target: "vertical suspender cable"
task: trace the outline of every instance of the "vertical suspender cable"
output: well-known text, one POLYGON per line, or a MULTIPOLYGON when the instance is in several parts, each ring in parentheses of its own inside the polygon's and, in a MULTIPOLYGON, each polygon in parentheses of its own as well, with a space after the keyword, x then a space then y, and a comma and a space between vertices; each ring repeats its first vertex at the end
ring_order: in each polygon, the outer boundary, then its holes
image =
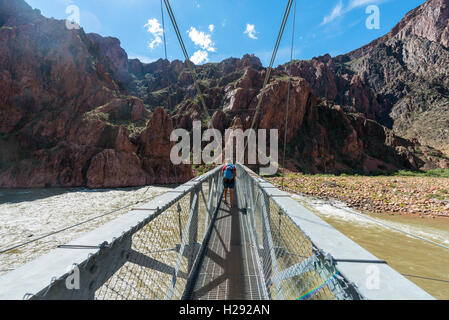
POLYGON ((290 62, 289 69, 288 92, 287 97, 286 112, 286 116, 284 130, 284 138, 283 159, 283 163, 282 168, 283 166, 282 179, 282 189, 284 189, 285 164, 286 155, 287 133, 288 125, 290 96, 291 88, 292 66, 293 62, 294 42, 295 34, 296 12, 296 6, 297 2, 298 1, 294 0, 295 2, 294 6, 293 19, 292 35, 291 48, 290 62))
POLYGON ((164 47, 165 55, 165 59, 168 60, 167 50, 166 37, 165 24, 164 13, 162 0, 160 0, 161 8, 161 14, 163 30, 164 47))
MULTIPOLYGON (((192 76, 196 88, 205 113, 208 119, 211 119, 209 114, 197 80, 197 76, 195 71, 192 67, 180 32, 175 19, 169 0, 163 0, 170 18, 179 42, 192 76)), ((266 75, 264 83, 261 90, 261 94, 263 92, 269 81, 273 65, 275 61, 279 47, 292 6, 294 0, 288 0, 287 6, 285 10, 283 18, 274 49, 266 75)), ((258 102, 253 120, 252 119, 251 129, 253 129, 259 114, 261 106, 262 98, 258 102)), ((248 143, 248 139, 245 144, 244 151, 246 151, 248 143)))
POLYGON ((185 58, 186 62, 191 74, 196 89, 205 115, 206 115, 208 121, 210 120, 210 116, 207 108, 197 79, 197 75, 194 68, 192 66, 193 63, 190 60, 186 49, 180 32, 173 12, 170 4, 168 0, 163 0, 164 2, 175 32, 179 42, 185 58))
MULTIPOLYGON (((195 71, 194 67, 192 67, 193 64, 190 60, 186 49, 180 32, 171 6, 169 0, 163 0, 171 21, 178 40, 183 53, 186 60, 187 65, 191 74, 196 89, 205 115, 209 123, 209 128, 213 128, 212 118, 209 114, 208 110, 197 79, 197 75, 195 71)), ((214 138, 216 142, 222 140, 216 135, 216 131, 214 129, 214 138)))
MULTIPOLYGON (((161 10, 161 16, 163 29, 164 49, 165 54, 165 58, 168 62, 168 60, 166 37, 165 23, 163 5, 162 0, 160 0, 161 10)), ((170 85, 171 87, 170 78, 170 73, 168 76, 168 107, 170 111, 171 109, 171 94, 170 85)), ((177 183, 179 182, 177 174, 177 170, 176 165, 174 165, 175 181, 177 183)), ((172 128, 173 126, 173 118, 172 120, 172 128)))

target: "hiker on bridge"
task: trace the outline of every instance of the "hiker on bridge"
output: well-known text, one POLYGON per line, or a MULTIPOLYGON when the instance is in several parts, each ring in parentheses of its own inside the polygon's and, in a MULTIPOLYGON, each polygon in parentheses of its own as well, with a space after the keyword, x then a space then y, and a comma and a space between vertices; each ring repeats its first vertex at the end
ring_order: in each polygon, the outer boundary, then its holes
POLYGON ((234 206, 233 205, 234 191, 235 185, 236 171, 236 167, 232 164, 228 162, 223 166, 222 172, 224 187, 224 202, 228 205, 227 198, 228 189, 230 193, 230 207, 234 206))

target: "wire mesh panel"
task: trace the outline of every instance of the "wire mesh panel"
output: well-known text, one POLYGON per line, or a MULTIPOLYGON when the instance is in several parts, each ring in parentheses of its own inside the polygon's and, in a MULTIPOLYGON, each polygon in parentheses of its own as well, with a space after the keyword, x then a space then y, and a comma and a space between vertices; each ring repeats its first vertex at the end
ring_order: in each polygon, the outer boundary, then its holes
POLYGON ((80 284, 78 290, 71 290, 66 285, 68 278, 72 276, 74 271, 64 274, 58 278, 54 277, 49 285, 36 293, 28 295, 28 299, 95 299, 118 300, 144 300, 181 299, 185 293, 187 284, 196 264, 205 238, 213 223, 212 214, 219 205, 219 193, 222 192, 219 182, 219 168, 218 168, 177 188, 132 211, 103 228, 107 232, 104 236, 99 232, 94 231, 85 238, 80 239, 80 244, 90 241, 104 241, 100 246, 73 245, 67 245, 65 250, 94 250, 80 263, 74 263, 79 255, 74 254, 72 261, 70 254, 65 251, 65 261, 71 261, 79 272, 80 284))
POLYGON ((283 211, 279 207, 273 199, 269 199, 269 216, 264 217, 265 223, 269 224, 271 234, 265 237, 271 236, 273 244, 272 250, 277 263, 277 272, 272 276, 271 283, 272 298, 293 299, 319 299, 332 300, 345 297, 345 293, 338 279, 338 271, 328 262, 324 258, 320 252, 283 211))
POLYGON ((239 196, 246 198, 247 217, 248 223, 252 228, 251 232, 259 253, 258 257, 269 298, 286 300, 321 299, 327 300, 360 298, 350 294, 353 290, 348 290, 350 285, 328 259, 313 243, 280 207, 275 198, 268 195, 265 189, 260 185, 266 182, 255 176, 250 176, 251 172, 242 166, 239 166, 240 176, 238 183, 239 196))
MULTIPOLYGON (((193 248, 188 247, 185 254, 181 257, 177 272, 178 276, 175 286, 171 288, 175 267, 180 253, 180 245, 185 237, 186 228, 190 214, 190 195, 188 194, 132 236, 131 246, 126 253, 128 261, 97 291, 95 297, 99 299, 166 299, 168 291, 173 290, 172 299, 180 298, 188 273, 188 251, 193 248)), ((200 226, 198 217, 189 221, 193 228, 200 226)))
POLYGON ((127 261, 95 294, 95 299, 130 299, 137 300, 181 299, 194 262, 197 257, 199 248, 211 221, 211 215, 216 205, 216 196, 217 177, 206 180, 189 194, 185 195, 156 218, 140 230, 133 234, 130 244, 130 248, 124 252, 127 261))

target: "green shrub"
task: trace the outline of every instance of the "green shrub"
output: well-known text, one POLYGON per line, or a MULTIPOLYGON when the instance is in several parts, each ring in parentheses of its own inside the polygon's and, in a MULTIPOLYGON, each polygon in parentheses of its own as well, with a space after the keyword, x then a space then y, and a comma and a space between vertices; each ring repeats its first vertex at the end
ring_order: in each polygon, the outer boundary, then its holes
POLYGON ((449 178, 449 169, 445 169, 437 168, 439 169, 434 169, 426 171, 412 171, 400 170, 393 175, 397 176, 401 176, 420 177, 440 177, 449 178))

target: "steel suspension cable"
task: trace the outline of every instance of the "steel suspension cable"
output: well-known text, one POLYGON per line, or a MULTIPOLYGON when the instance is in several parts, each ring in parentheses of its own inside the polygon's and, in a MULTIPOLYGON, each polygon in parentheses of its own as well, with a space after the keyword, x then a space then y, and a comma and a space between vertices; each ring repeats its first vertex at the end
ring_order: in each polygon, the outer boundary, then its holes
POLYGON ((193 63, 191 62, 183 41, 182 37, 180 32, 173 12, 170 4, 168 0, 163 0, 165 4, 168 13, 173 26, 175 32, 179 42, 184 56, 194 82, 195 87, 197 91, 203 110, 208 120, 210 120, 210 116, 203 96, 197 79, 197 75, 194 68, 192 66, 193 63))
POLYGON ((275 51, 271 58, 270 64, 271 66, 274 64, 279 46, 282 39, 282 38, 286 23, 287 23, 289 14, 291 9, 292 3, 292 1, 289 1, 286 8, 281 26, 282 32, 279 32, 276 43, 275 47, 275 51))
POLYGON ((167 50, 166 37, 165 24, 164 13, 162 0, 160 1, 161 9, 161 15, 163 30, 164 48, 165 55, 165 59, 168 60, 167 50))
MULTIPOLYGON (((192 67, 191 62, 184 43, 172 9, 169 0, 164 0, 165 5, 174 29, 176 35, 178 39, 182 51, 185 58, 199 96, 204 111, 209 121, 210 116, 207 108, 200 88, 197 79, 197 75, 195 71, 192 67)), ((275 61, 280 44, 291 9, 294 0, 288 0, 288 2, 284 14, 279 32, 276 41, 275 45, 270 62, 261 91, 262 93, 266 87, 268 83, 270 78, 273 65, 275 61)), ((251 126, 251 129, 253 129, 259 114, 261 106, 262 98, 258 102, 251 126)), ((244 152, 246 150, 248 143, 248 139, 245 144, 244 152)))
MULTIPOLYGON (((294 0, 288 0, 287 6, 284 13, 283 19, 281 25, 276 42, 272 55, 269 66, 268 67, 263 86, 262 85, 261 93, 263 93, 269 81, 271 74, 272 68, 276 58, 279 47, 285 28, 291 9, 294 0)), ((260 111, 263 95, 261 95, 257 105, 255 114, 252 121, 251 128, 249 129, 253 129, 254 127, 260 111)), ((244 152, 246 150, 248 143, 248 139, 245 144, 244 152)))
MULTIPOLYGON (((169 0, 164 0, 169 16, 180 45, 185 58, 192 77, 194 82, 195 87, 198 93, 203 109, 208 121, 208 125, 210 129, 214 128, 211 117, 206 106, 202 92, 197 79, 197 75, 194 68, 192 67, 193 63, 191 62, 183 41, 181 34, 174 15, 173 11, 169 2, 169 0)), ((215 141, 222 143, 222 139, 217 135, 216 130, 213 130, 213 137, 215 141)), ((221 157, 223 155, 217 155, 221 157)))
POLYGON ((295 3, 294 8, 293 18, 292 35, 291 47, 290 58, 289 74, 288 87, 287 101, 286 110, 286 116, 284 130, 284 136, 283 159, 283 163, 282 168, 283 166, 282 179, 282 189, 284 189, 285 164, 286 155, 287 133, 288 126, 289 110, 290 95, 291 87, 292 67, 293 61, 294 43, 295 33, 296 13, 296 9, 297 1, 295 0, 294 3, 295 3))

